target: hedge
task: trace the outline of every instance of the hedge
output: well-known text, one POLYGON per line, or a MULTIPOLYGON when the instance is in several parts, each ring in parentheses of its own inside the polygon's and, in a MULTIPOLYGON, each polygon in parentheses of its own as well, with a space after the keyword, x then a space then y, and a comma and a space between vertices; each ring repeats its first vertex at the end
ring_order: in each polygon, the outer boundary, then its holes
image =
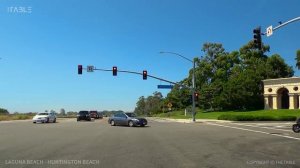
POLYGON ((294 121, 298 118, 295 116, 263 116, 245 115, 241 115, 227 114, 223 114, 218 117, 218 120, 223 120, 240 121, 294 121))

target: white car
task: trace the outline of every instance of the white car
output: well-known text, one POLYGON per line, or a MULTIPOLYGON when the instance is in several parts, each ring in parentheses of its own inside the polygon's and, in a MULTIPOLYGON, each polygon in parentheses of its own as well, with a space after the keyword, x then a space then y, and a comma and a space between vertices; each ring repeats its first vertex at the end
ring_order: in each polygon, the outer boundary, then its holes
POLYGON ((47 113, 49 112, 44 112, 36 114, 33 118, 33 123, 41 122, 42 123, 47 123, 51 122, 55 123, 56 121, 56 117, 55 113, 51 112, 47 113))

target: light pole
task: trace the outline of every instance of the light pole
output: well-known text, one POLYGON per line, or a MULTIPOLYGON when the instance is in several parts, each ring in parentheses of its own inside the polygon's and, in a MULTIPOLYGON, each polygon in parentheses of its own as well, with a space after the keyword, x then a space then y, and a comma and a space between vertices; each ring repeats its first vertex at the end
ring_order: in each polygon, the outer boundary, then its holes
POLYGON ((173 52, 167 52, 161 51, 160 54, 171 54, 179 56, 184 59, 192 63, 193 65, 192 83, 192 89, 191 87, 192 93, 192 114, 193 122, 195 122, 196 121, 195 116, 195 87, 196 89, 195 82, 195 60, 192 60, 180 54, 173 52))

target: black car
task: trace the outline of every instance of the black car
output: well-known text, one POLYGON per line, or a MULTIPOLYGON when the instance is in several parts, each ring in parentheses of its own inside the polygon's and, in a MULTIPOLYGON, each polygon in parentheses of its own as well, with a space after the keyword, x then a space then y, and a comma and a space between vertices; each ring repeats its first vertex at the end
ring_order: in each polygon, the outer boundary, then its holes
POLYGON ((77 121, 84 120, 91 121, 91 117, 89 111, 80 111, 77 115, 77 121))
POLYGON ((108 119, 108 123, 112 125, 112 126, 119 125, 129 126, 131 127, 136 126, 140 126, 142 127, 148 124, 146 119, 144 118, 138 118, 135 113, 118 113, 116 114, 115 114, 108 119))

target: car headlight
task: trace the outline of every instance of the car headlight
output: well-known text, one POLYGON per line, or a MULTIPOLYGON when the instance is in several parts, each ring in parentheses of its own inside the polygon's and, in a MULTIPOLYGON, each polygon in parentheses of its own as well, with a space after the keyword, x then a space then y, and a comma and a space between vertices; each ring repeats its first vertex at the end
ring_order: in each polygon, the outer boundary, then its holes
POLYGON ((137 119, 133 119, 131 120, 139 122, 139 120, 137 119))

